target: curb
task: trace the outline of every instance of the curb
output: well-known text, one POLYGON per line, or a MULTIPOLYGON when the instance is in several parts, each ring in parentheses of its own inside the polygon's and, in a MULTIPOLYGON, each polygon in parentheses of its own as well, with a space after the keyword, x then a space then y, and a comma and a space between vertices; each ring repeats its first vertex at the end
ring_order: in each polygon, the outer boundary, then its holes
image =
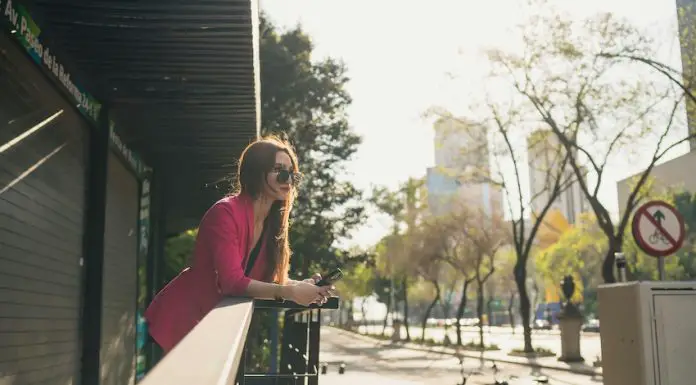
MULTIPOLYGON (((445 347, 438 349, 434 347, 426 347, 411 343, 401 343, 396 344, 403 348, 430 353, 436 353, 450 355, 459 355, 465 357, 479 359, 536 368, 563 371, 582 375, 602 377, 602 371, 592 368, 576 368, 560 365, 552 365, 540 363, 534 363, 517 360, 512 357, 508 358, 491 358, 476 352, 461 351, 458 353, 453 349, 445 347)), ((357 337, 369 342, 383 342, 386 344, 391 344, 390 341, 382 340, 365 335, 335 327, 330 328, 353 338, 357 337)))

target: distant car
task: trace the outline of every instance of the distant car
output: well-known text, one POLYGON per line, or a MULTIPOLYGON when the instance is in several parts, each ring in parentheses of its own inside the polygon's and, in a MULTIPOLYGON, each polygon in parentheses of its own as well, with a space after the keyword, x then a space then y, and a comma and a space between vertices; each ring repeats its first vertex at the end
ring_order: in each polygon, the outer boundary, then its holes
POLYGON ((553 329, 551 324, 548 320, 542 319, 536 319, 533 324, 533 328, 536 330, 549 330, 553 329))
POLYGON ((600 321, 597 319, 590 319, 584 324, 582 328, 583 332, 596 332, 596 333, 600 331, 600 321))
POLYGON ((479 319, 477 318, 462 318, 460 321, 460 325, 463 326, 470 326, 468 327, 474 326, 478 326, 479 324, 479 319))

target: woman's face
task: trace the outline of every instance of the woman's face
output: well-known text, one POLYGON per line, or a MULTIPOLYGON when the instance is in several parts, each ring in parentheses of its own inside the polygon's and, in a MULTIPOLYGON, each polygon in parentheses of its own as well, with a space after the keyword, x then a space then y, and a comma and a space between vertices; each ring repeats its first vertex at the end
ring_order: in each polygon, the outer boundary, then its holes
POLYGON ((266 183, 264 189, 264 194, 273 200, 286 200, 291 192, 293 187, 292 183, 293 167, 291 159, 289 155, 283 151, 277 151, 275 159, 275 163, 272 171, 267 174, 266 179, 266 183), (279 174, 284 174, 283 176, 289 176, 286 178, 279 178, 279 174), (289 175, 285 174, 289 172, 289 175))

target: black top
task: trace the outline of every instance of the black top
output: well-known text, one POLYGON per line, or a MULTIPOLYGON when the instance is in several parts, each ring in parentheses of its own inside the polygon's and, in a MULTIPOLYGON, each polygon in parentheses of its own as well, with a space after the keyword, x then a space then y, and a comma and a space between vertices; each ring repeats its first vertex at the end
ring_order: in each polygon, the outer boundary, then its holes
POLYGON ((253 268, 261 248, 262 242, 266 228, 264 225, 261 235, 258 240, 256 244, 250 253, 247 265, 245 269, 245 276, 249 276, 253 268))

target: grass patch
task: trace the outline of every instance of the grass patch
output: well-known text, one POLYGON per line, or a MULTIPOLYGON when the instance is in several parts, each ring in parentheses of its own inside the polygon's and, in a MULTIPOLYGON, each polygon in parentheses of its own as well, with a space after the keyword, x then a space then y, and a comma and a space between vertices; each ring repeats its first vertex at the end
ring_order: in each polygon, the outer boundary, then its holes
POLYGON ((465 350, 472 351, 476 351, 480 352, 485 351, 497 351, 501 349, 495 344, 480 346, 479 342, 471 341, 461 347, 465 350))
POLYGON ((524 357, 529 358, 535 358, 552 357, 556 356, 556 353, 548 349, 538 347, 534 349, 534 352, 525 352, 523 349, 519 348, 512 349, 509 353, 510 356, 524 357))
POLYGON ((387 335, 383 334, 379 333, 381 334, 366 334, 369 336, 376 339, 383 340, 391 340, 391 335, 387 335))
MULTIPOLYGON (((500 349, 497 345, 493 344, 489 345, 485 345, 483 348, 475 341, 471 341, 460 348, 469 351, 475 351, 480 352, 485 351, 499 351, 500 349)), ((432 347, 443 346, 447 346, 441 341, 437 341, 431 338, 427 338, 423 341, 422 339, 418 338, 414 338, 410 342, 420 345, 432 347)), ((378 340, 387 341, 391 341, 391 335, 384 335, 380 333, 359 333, 361 334, 378 340)), ((456 347, 456 344, 451 343, 449 346, 452 347, 456 347)), ((406 342, 408 341, 402 340, 399 342, 406 342)))

